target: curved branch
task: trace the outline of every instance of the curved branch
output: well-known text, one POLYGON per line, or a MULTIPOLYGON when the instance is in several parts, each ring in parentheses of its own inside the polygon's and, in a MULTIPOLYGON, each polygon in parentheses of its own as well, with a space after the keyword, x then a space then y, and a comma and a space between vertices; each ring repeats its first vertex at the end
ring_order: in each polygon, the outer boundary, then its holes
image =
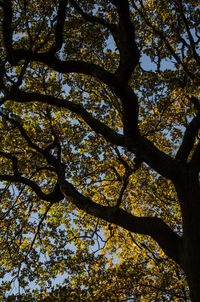
POLYGON ((84 11, 83 10, 75 0, 69 0, 69 1, 71 4, 80 15, 86 20, 92 23, 96 23, 102 25, 108 29, 113 35, 114 37, 117 31, 117 28, 115 24, 110 23, 104 19, 87 13, 84 11))
POLYGON ((63 194, 62 194, 58 185, 59 184, 56 184, 52 192, 48 194, 43 193, 43 192, 39 186, 33 181, 27 178, 23 177, 19 175, 12 175, 0 174, 0 181, 7 181, 15 183, 20 183, 25 185, 31 188, 36 194, 40 199, 50 202, 56 202, 54 203, 61 201, 63 198, 63 194))
MULTIPOLYGON (((130 136, 124 135, 119 134, 113 130, 103 123, 99 121, 86 111, 80 104, 76 104, 68 101, 51 96, 44 95, 37 93, 33 93, 25 92, 18 90, 14 90, 8 96, 7 94, 7 99, 11 99, 18 102, 39 102, 48 104, 56 106, 61 108, 65 108, 77 114, 90 126, 92 130, 101 135, 109 142, 115 145, 120 146, 126 147, 130 151, 139 156, 140 160, 145 162, 152 168, 160 174, 169 179, 174 179, 179 173, 176 165, 177 161, 173 160, 171 157, 160 150, 150 141, 146 138, 139 135, 139 134, 130 136)), ((131 117, 133 118, 132 110, 130 112, 130 124, 131 122, 131 117)))
MULTIPOLYGON (((112 74, 108 72, 98 65, 82 61, 61 61, 53 55, 62 47, 62 34, 64 23, 65 14, 59 7, 58 15, 59 21, 56 26, 56 31, 55 42, 51 49, 43 53, 38 53, 23 49, 14 49, 12 52, 13 57, 12 64, 16 64, 21 60, 37 61, 46 64, 51 68, 59 72, 64 73, 77 72, 93 76, 105 83, 112 86, 117 78, 121 82, 127 83, 134 69, 139 61, 139 52, 135 40, 135 30, 130 18, 129 6, 128 1, 120 1, 118 9, 119 19, 119 23, 117 26, 106 21, 105 20, 95 16, 91 16, 83 11, 75 0, 70 1, 75 8, 87 21, 100 24, 104 26, 111 32, 120 52, 120 63, 118 68, 115 73, 115 80, 112 74)), ((65 1, 64 0, 60 2, 60 7, 64 6, 65 1)))
MULTIPOLYGON (((12 42, 12 38, 13 34, 11 26, 12 24, 12 14, 13 16, 12 8, 12 4, 10 0, 5 0, 7 1, 1 1, 0 5, 2 6, 4 10, 3 27, 3 38, 8 58, 8 60, 12 65, 16 65, 19 59, 15 57, 15 50, 13 49, 12 42)), ((58 51, 61 49, 63 42, 63 32, 66 13, 66 10, 67 0, 60 0, 59 3, 57 18, 57 22, 55 28, 55 41, 54 43, 48 52, 52 54, 53 55, 58 51)))
POLYGON ((44 64, 58 72, 65 74, 72 73, 78 73, 87 75, 92 76, 98 79, 111 87, 115 86, 116 79, 114 75, 96 64, 79 60, 73 60, 63 61, 54 56, 50 51, 45 52, 41 53, 34 52, 30 50, 21 49, 17 49, 13 51, 16 64, 21 60, 30 60, 31 62, 36 61, 44 64))
POLYGON ((11 118, 7 115, 1 112, 0 111, 0 116, 4 117, 7 120, 15 126, 13 127, 17 127, 20 132, 20 133, 27 143, 29 147, 30 147, 36 151, 41 154, 46 158, 47 162, 51 164, 55 167, 61 166, 60 165, 60 163, 58 159, 49 152, 48 148, 44 149, 40 148, 37 144, 32 141, 25 129, 20 122, 13 118, 11 118))
POLYGON ((120 53, 120 63, 118 68, 116 72, 116 75, 121 82, 127 83, 134 69, 139 61, 139 52, 137 46, 135 42, 135 30, 133 25, 130 19, 130 14, 128 1, 120 1, 115 4, 117 8, 119 17, 119 24, 114 24, 110 23, 104 19, 85 13, 75 0, 70 0, 71 4, 84 19, 92 23, 100 24, 107 28, 111 33, 118 48, 120 53))
POLYGON ((13 172, 15 176, 19 176, 20 174, 19 170, 18 169, 18 160, 16 156, 15 157, 13 153, 11 153, 0 151, 0 157, 4 157, 11 160, 12 161, 13 171, 13 172))
POLYGON ((99 218, 103 219, 108 222, 115 224, 131 232, 151 236, 160 246, 166 254, 182 266, 181 256, 182 238, 178 235, 167 225, 159 218, 153 217, 138 217, 131 214, 121 209, 114 207, 104 206, 93 202, 90 198, 86 197, 78 192, 73 185, 66 181, 64 181, 60 186, 61 191, 66 199, 68 202, 68 200, 74 204, 80 209, 87 213, 99 218))
MULTIPOLYGON (((85 110, 83 106, 61 99, 51 96, 44 95, 37 93, 33 93, 23 92, 19 90, 10 93, 6 98, 11 99, 18 102, 39 102, 48 104, 56 106, 61 108, 65 108, 79 115, 95 132, 100 134, 109 142, 110 142, 115 145, 124 146, 124 136, 119 134, 106 125, 95 118, 85 110)), ((41 150, 38 151, 41 152, 41 150)))
POLYGON ((128 150, 131 151, 138 156, 139 163, 144 162, 147 164, 158 173, 164 177, 168 178, 166 179, 176 180, 180 175, 178 164, 178 161, 174 159, 169 155, 158 149, 151 141, 144 137, 140 136, 136 141, 126 140, 125 144, 128 150))
POLYGON ((183 140, 181 145, 176 155, 176 159, 180 161, 186 162, 191 151, 194 146, 195 140, 196 137, 200 128, 200 117, 199 115, 193 118, 193 119, 188 126, 184 134, 183 140))

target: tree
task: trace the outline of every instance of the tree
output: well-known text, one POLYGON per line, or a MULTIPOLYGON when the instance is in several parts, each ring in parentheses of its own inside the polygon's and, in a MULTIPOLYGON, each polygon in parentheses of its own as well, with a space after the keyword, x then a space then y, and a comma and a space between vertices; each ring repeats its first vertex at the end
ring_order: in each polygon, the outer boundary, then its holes
POLYGON ((1 286, 2 300, 16 279, 19 287, 26 290, 26 294, 20 293, 20 299, 63 301, 67 298, 71 301, 171 301, 200 301, 200 202, 200 186, 199 182, 200 162, 200 146, 199 135, 200 123, 199 82, 200 64, 199 45, 200 37, 198 0, 169 0, 107 0, 99 1, 51 0, 47 2, 42 0, 1 0, 1 46, 0 78, 1 92, 0 129, 1 137, 0 158, 1 202, 0 206, 1 224, 1 286), (52 290, 52 280, 59 274, 68 275, 60 288, 52 290), (26 286, 33 281, 41 287, 41 293, 36 287, 32 294, 26 286), (46 289, 49 285, 51 293, 46 289))

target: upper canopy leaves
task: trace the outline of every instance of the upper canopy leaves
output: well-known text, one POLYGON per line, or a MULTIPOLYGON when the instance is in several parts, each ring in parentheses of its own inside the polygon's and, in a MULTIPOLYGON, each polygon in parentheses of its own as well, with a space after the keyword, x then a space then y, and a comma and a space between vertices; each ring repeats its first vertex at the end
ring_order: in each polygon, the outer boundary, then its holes
MULTIPOLYGON (((122 249, 118 257, 123 260, 122 269, 130 255, 125 256, 128 247, 134 253, 133 243, 138 242, 146 263, 151 263, 152 271, 158 270, 154 260, 163 261, 164 273, 168 276, 167 266, 173 265, 169 260, 161 260, 164 254, 155 242, 174 260, 182 266, 180 251, 182 247, 180 210, 172 183, 180 182, 189 170, 197 179, 200 168, 199 162, 199 136, 200 121, 199 88, 199 9, 196 1, 162 1, 150 0, 82 1, 68 0, 53 1, 0 0, 2 22, 0 39, 1 43, 0 79, 1 95, 0 123, 1 143, 0 149, 1 219, 2 277, 8 272, 17 277, 20 286, 25 288, 28 280, 36 280, 42 287, 58 274, 77 272, 72 277, 70 288, 78 284, 80 276, 85 278, 83 284, 86 289, 88 282, 87 270, 78 268, 76 264, 85 261, 89 267, 92 262, 88 246, 98 244, 102 235, 102 242, 108 238, 107 250, 114 253, 116 245, 122 249), (147 241, 146 237, 130 235, 129 231, 151 236, 155 241, 147 241), (127 234, 113 227, 111 222, 127 230, 127 234), (74 246, 74 252, 70 251, 69 246, 74 239, 74 246)), ((157 297, 162 297, 163 291, 169 291, 169 286, 155 279, 157 297)), ((187 294, 179 288, 172 292, 171 297, 177 296, 185 299, 187 294)), ((134 267, 142 266, 145 276, 149 274, 142 261, 136 257, 134 267)), ((132 289, 127 282, 127 293, 121 293, 120 299, 130 297, 132 289)), ((97 259, 97 267, 105 266, 107 257, 97 259)), ((89 287, 93 295, 96 282, 94 273, 89 287)), ((86 300, 84 290, 79 287, 80 292, 86 300)), ((141 296, 152 294, 141 290, 141 296)), ((179 273, 172 277, 176 284, 179 273)), ((111 289, 112 302, 115 291, 111 289)), ((2 290, 9 286, 5 283, 2 290)), ((111 272, 109 267, 107 275, 111 272)))

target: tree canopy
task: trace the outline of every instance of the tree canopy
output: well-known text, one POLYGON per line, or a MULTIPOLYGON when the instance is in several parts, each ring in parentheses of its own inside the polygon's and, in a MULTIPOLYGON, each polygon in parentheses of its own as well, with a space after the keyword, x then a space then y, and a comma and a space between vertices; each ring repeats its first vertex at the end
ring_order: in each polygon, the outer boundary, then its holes
POLYGON ((200 63, 200 8, 197 0, 89 0, 85 1, 67 0, 0 0, 1 30, 0 93, 0 200, 0 274, 1 278, 0 295, 2 301, 15 301, 16 297, 21 301, 200 301, 200 248, 198 243, 200 239, 200 187, 199 183, 200 161, 200 110, 199 87, 200 63))

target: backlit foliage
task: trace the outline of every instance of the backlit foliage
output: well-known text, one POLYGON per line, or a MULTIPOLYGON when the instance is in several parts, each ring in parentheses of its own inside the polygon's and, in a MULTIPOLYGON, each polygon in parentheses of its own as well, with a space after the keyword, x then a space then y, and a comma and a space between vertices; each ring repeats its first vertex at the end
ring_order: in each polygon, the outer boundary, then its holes
MULTIPOLYGON (((135 233, 123 226, 100 215, 88 205, 84 209, 74 202, 74 196, 66 198, 60 189, 63 179, 72 184, 77 191, 97 204, 112 209, 119 208, 137 217, 160 217, 177 235, 182 236, 182 216, 174 186, 163 163, 160 169, 147 156, 140 155, 140 150, 120 141, 130 135, 130 123, 138 124, 138 129, 133 125, 133 136, 138 133, 173 160, 182 142, 185 130, 193 118, 200 114, 199 89, 200 60, 198 44, 200 39, 199 17, 200 11, 197 1, 172 0, 105 1, 25 0, 11 1, 1 0, 1 63, 0 154, 0 274, 1 278, 0 297, 1 301, 20 295, 18 301, 189 301, 188 287, 183 272, 177 264, 165 254, 156 241, 142 232, 135 233), (136 92, 139 107, 138 122, 136 108, 126 110, 126 102, 129 95, 126 88, 136 92), (129 20, 134 26, 126 22, 126 9, 129 4, 129 20), (124 27, 128 35, 123 34, 124 27)), ((192 157, 200 141, 197 134, 188 159, 192 157)))

